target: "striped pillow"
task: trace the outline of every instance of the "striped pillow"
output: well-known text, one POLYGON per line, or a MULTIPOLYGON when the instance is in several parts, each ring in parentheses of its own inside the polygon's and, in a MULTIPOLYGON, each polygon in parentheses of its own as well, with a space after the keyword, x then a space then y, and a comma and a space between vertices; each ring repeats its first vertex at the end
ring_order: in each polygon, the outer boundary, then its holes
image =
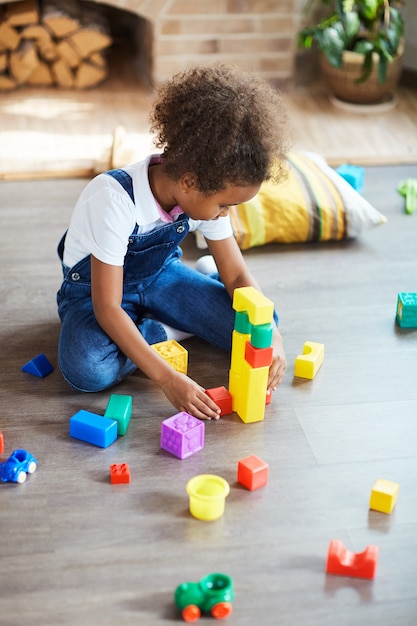
POLYGON ((241 249, 245 249, 270 243, 283 243, 333 241, 356 237, 365 229, 386 222, 386 218, 378 211, 317 154, 305 152, 293 152, 288 155, 288 179, 280 184, 264 183, 256 196, 250 201, 231 208, 230 215, 235 236, 241 249))

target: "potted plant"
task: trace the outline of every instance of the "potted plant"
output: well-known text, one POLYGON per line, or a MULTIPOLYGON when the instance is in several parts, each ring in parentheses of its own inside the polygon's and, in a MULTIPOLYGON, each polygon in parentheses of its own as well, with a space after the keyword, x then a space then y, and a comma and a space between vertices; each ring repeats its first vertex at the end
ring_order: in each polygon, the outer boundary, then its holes
POLYGON ((315 43, 320 52, 320 65, 327 83, 334 96, 340 100, 360 104, 378 104, 390 98, 400 76, 403 51, 404 21, 400 9, 403 0, 308 0, 305 9, 306 14, 310 13, 313 5, 318 1, 325 8, 325 15, 321 16, 315 25, 307 25, 298 34, 298 47, 310 48, 315 43))

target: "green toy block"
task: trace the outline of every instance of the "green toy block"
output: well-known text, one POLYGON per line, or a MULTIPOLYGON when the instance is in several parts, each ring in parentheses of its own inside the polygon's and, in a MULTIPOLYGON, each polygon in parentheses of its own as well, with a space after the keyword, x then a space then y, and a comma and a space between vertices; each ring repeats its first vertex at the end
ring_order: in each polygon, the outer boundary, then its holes
POLYGON ((240 333, 245 334, 251 334, 251 326, 248 315, 247 311, 235 311, 235 319, 234 330, 240 333))
POLYGON ((262 349, 263 348, 268 348, 272 345, 273 327, 273 323, 267 323, 269 324, 253 325, 251 331, 251 343, 253 347, 262 349))
POLYGON ((111 394, 104 416, 105 417, 117 421, 117 434, 120 436, 126 433, 132 412, 132 396, 116 394, 111 394))

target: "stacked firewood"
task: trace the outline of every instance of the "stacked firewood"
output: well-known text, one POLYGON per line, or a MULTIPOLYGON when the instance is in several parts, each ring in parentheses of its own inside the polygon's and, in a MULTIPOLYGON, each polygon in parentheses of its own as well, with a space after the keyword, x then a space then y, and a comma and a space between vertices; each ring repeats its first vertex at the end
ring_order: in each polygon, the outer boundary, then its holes
POLYGON ((2 5, 0 16, 0 91, 11 90, 23 85, 46 87, 51 86, 65 88, 83 89, 96 86, 107 77, 106 51, 112 44, 109 28, 98 10, 87 9, 76 0, 22 0, 2 5))

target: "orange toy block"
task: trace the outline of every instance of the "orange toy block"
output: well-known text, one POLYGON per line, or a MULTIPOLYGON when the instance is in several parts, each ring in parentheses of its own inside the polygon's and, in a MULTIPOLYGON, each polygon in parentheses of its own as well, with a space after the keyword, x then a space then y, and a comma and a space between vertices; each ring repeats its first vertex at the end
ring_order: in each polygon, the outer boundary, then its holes
POLYGON ((125 463, 121 464, 110 464, 110 484, 123 484, 130 483, 130 472, 128 464, 125 463))
POLYGON ((245 360, 254 368, 262 367, 267 366, 269 367, 272 363, 273 355, 273 347, 263 348, 257 348, 252 345, 248 340, 245 347, 245 360))
POLYGON ((219 415, 225 415, 229 414, 233 412, 233 400, 232 396, 224 386, 214 388, 206 389, 206 394, 218 405, 221 410, 219 415))
POLYGON ((239 482, 248 489, 252 491, 267 485, 269 468, 267 463, 255 455, 250 456, 238 461, 237 478, 238 482, 239 482))
POLYGON ((346 549, 341 541, 337 540, 330 541, 326 565, 326 573, 359 578, 373 579, 375 576, 379 550, 378 546, 370 545, 362 552, 358 553, 354 553, 346 549))

